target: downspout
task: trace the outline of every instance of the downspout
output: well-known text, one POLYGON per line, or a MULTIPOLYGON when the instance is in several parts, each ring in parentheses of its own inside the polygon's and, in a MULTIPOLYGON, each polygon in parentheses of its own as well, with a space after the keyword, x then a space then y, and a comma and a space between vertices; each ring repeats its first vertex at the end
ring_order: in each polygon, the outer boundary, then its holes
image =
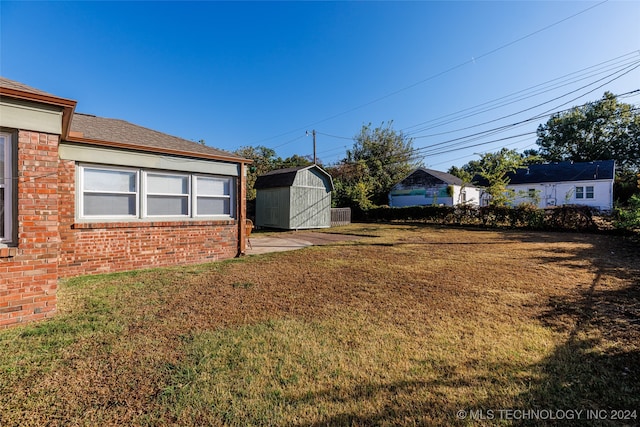
POLYGON ((236 257, 240 257, 245 254, 246 246, 246 177, 245 164, 241 161, 240 166, 238 185, 237 209, 238 213, 238 219, 237 223, 238 227, 238 246, 237 244, 238 249, 236 257))

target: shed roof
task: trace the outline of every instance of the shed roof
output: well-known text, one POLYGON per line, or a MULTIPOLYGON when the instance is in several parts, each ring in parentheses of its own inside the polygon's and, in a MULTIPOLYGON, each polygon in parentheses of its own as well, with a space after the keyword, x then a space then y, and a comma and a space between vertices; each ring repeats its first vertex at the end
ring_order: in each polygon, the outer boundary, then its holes
POLYGON ((325 171, 317 165, 315 165, 294 167, 270 171, 258 177, 254 185, 254 189, 260 189, 284 187, 288 187, 292 186, 299 171, 315 169, 323 175, 328 178, 330 185, 330 189, 333 190, 333 182, 331 176, 325 171))

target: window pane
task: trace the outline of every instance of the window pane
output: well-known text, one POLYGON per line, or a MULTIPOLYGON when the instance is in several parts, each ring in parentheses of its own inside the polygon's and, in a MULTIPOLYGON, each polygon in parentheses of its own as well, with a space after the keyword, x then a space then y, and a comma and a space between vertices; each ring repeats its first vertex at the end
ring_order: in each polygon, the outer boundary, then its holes
POLYGON ((199 197, 197 200, 197 212, 199 216, 206 215, 231 215, 230 202, 230 198, 209 198, 199 197))
POLYGON ((147 174, 147 191, 150 193, 173 194, 179 195, 188 194, 188 177, 184 176, 147 174))
POLYGON ((175 215, 188 215, 188 197, 162 196, 147 196, 147 215, 151 215, 155 216, 162 215, 170 216, 175 215))
POLYGON ((4 184, 5 174, 5 170, 9 170, 5 166, 5 161, 7 161, 7 159, 5 159, 6 139, 4 136, 0 136, 0 185, 4 184))
POLYGON ((197 187, 198 195, 206 195, 210 196, 223 195, 230 195, 230 179, 211 178, 207 178, 197 177, 197 187))
POLYGON ((594 187, 592 186, 587 186, 586 189, 586 198, 594 199, 594 187))
POLYGON ((5 212, 4 207, 5 203, 4 196, 4 188, 0 188, 0 239, 6 238, 5 237, 5 212))
POLYGON ((84 195, 84 210, 83 214, 86 216, 111 216, 115 215, 120 216, 134 216, 137 214, 136 209, 136 194, 102 194, 88 193, 84 195))
POLYGON ((576 187, 576 199, 582 199, 584 196, 584 188, 582 187, 576 187))
POLYGON ((136 192, 136 172, 130 171, 104 170, 92 169, 85 168, 84 171, 84 190, 91 191, 114 192, 136 192))

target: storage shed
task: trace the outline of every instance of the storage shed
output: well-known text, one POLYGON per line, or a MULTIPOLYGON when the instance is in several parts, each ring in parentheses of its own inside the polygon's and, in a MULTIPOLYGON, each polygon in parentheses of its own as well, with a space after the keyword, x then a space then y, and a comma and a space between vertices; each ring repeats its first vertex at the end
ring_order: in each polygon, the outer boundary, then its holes
POLYGON ((321 228, 330 228, 331 216, 331 193, 334 188, 331 176, 316 164, 310 166, 290 168, 272 171, 257 178, 254 188, 256 189, 256 226, 291 230, 321 228))

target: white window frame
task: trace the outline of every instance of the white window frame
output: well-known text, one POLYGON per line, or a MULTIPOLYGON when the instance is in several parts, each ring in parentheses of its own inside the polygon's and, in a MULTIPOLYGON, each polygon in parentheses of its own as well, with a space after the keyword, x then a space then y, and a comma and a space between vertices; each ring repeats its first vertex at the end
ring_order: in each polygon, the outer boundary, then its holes
MULTIPOLYGON (((87 164, 78 164, 77 180, 78 188, 76 199, 76 215, 78 220, 90 222, 103 221, 141 221, 149 219, 157 220, 164 218, 169 220, 196 219, 228 220, 237 218, 236 193, 235 185, 237 177, 222 175, 211 175, 185 172, 113 166, 85 163, 87 164), (84 195, 89 192, 85 191, 84 173, 86 169, 131 172, 136 172, 136 191, 125 194, 136 194, 136 215, 84 215, 84 195), (148 215, 148 196, 166 196, 187 197, 188 215, 148 215), (169 193, 148 192, 148 175, 160 175, 184 177, 188 178, 188 194, 180 195, 169 193), (214 215, 197 213, 197 203, 199 197, 229 200, 229 214, 218 214, 214 215), (207 179, 215 179, 228 182, 229 194, 211 195, 198 195, 197 186, 198 178, 207 179)), ((108 194, 110 192, 99 192, 108 194)))
POLYGON ((4 219, 4 233, 0 237, 0 243, 13 243, 13 232, 14 214, 13 210, 14 202, 14 187, 13 183, 14 167, 12 148, 12 134, 3 131, 0 136, 4 141, 3 153, 4 161, 4 173, 3 180, 0 184, 0 188, 3 192, 4 200, 0 208, 2 210, 4 219))
POLYGON ((140 174, 139 170, 132 168, 95 165, 80 165, 79 168, 78 180, 79 184, 78 199, 78 216, 82 219, 125 219, 127 220, 139 218, 140 214, 140 174), (136 211, 135 215, 84 215, 84 195, 88 193, 117 194, 135 194, 136 206, 136 211), (85 190, 85 176, 84 172, 88 169, 93 170, 103 170, 127 172, 133 172, 136 176, 136 192, 121 192, 89 191, 85 190))
POLYGON ((594 186, 585 186, 585 190, 584 195, 585 193, 585 199, 594 199, 595 191, 595 190, 594 186))
POLYGON ((143 206, 142 215, 143 218, 168 218, 172 217, 181 218, 187 218, 191 217, 192 208, 191 195, 192 191, 191 190, 192 182, 191 175, 186 173, 177 173, 160 171, 146 170, 142 170, 142 195, 141 197, 143 206), (162 196, 180 198, 187 198, 187 214, 161 215, 148 214, 148 200, 149 196, 162 196), (187 178, 187 193, 185 194, 166 193, 150 192, 148 188, 148 179, 149 175, 156 176, 169 176, 187 178))
POLYGON ((234 210, 235 200, 234 181, 232 177, 198 174, 194 174, 193 184, 193 209, 194 217, 228 218, 235 218, 234 210), (200 214, 197 210, 198 198, 220 199, 229 200, 229 204, 230 210, 229 214, 217 214, 213 215, 209 214, 200 214), (228 182, 229 194, 213 195, 203 195, 199 194, 197 186, 198 179, 214 179, 228 182))
POLYGON ((575 189, 575 198, 577 199, 584 200, 588 199, 591 200, 595 198, 595 186, 576 186, 575 189))

